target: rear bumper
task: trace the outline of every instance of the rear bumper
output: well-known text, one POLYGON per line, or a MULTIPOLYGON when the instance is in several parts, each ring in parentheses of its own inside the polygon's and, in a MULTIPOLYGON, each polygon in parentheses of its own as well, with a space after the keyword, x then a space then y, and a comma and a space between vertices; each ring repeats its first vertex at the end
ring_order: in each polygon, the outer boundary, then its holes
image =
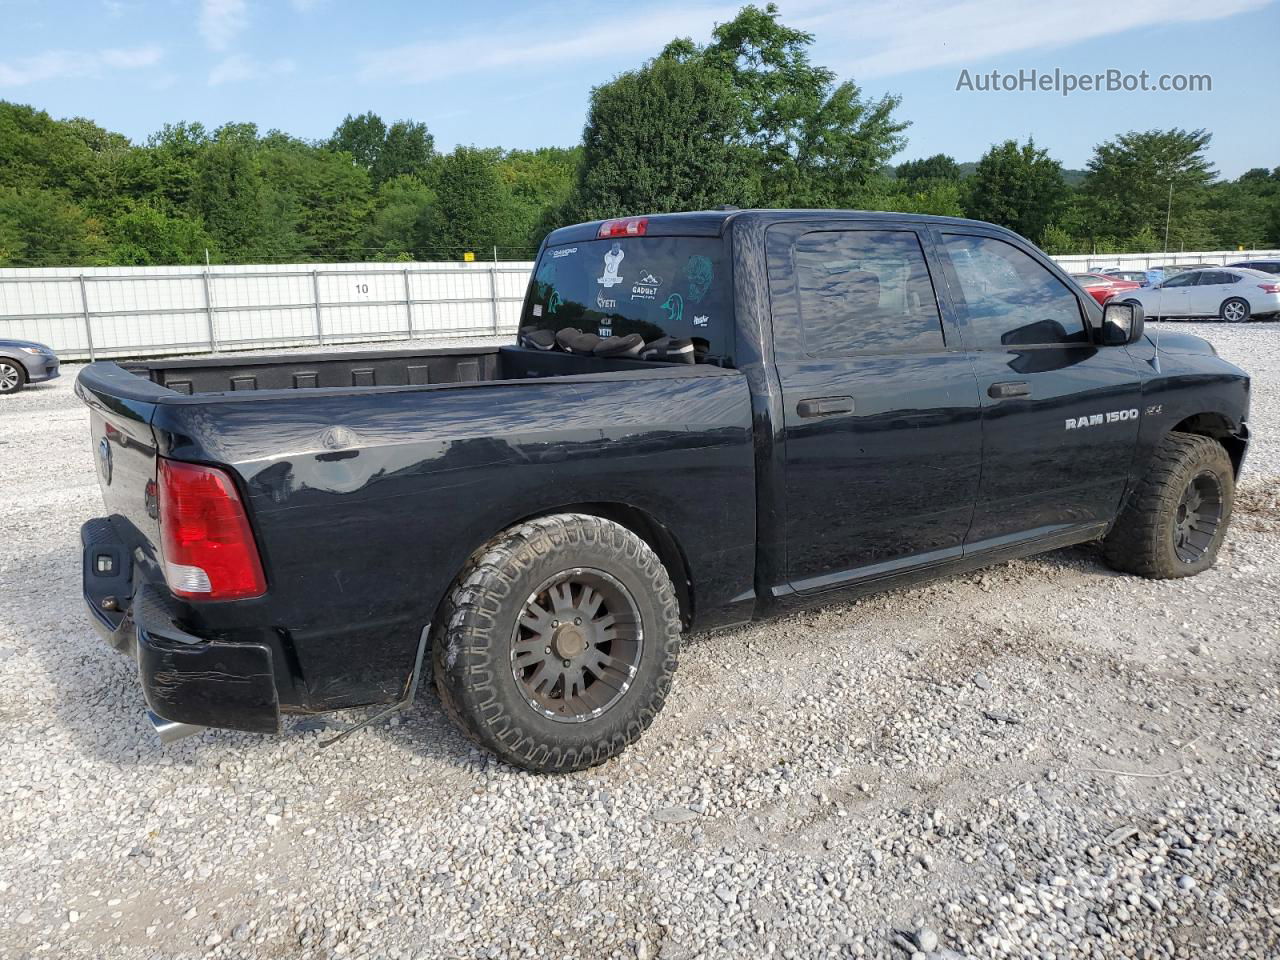
POLYGON ((146 706, 159 717, 177 723, 274 734, 280 730, 279 698, 273 675, 271 650, 261 643, 222 643, 193 635, 181 627, 170 596, 163 588, 135 579, 132 555, 109 519, 93 519, 81 527, 83 596, 94 626, 109 645, 136 660, 146 706))

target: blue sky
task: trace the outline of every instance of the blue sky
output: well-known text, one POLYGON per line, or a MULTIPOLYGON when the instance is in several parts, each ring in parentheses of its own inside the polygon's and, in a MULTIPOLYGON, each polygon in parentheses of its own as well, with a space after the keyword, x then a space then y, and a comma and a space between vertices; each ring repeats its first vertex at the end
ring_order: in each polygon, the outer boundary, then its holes
MULTIPOLYGON (((579 140, 590 88, 656 54, 673 35, 705 40, 715 22, 731 18, 740 4, 669 0, 448 3, 319 0, 0 0, 0 99, 31 103, 59 117, 83 115, 139 141, 168 121, 251 121, 307 138, 326 137, 347 112, 426 121, 442 149, 458 143, 511 147, 571 144, 579 140)), ((1211 130, 1210 158, 1223 176, 1233 177, 1253 166, 1280 166, 1280 120, 1275 111, 1276 50, 1280 31, 1280 0, 1135 0, 1105 8, 1039 2, 779 0, 784 22, 816 33, 813 59, 860 83, 866 95, 901 94, 909 141, 898 161, 945 151, 962 161, 975 159, 994 141, 1031 135, 1067 167, 1083 167, 1095 144, 1125 130, 1177 126, 1211 130), (1108 70, 1211 75, 1212 92, 1054 93, 982 93, 956 90, 959 74, 1032 69, 1090 74, 1108 70)))

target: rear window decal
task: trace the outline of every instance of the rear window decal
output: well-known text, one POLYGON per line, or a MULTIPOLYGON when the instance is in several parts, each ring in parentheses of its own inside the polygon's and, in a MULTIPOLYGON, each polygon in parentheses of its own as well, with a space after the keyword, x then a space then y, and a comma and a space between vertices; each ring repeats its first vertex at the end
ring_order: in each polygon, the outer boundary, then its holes
POLYGON ((683 299, 680 294, 672 293, 661 305, 661 309, 666 310, 668 322, 672 324, 678 324, 682 322, 683 318, 683 299))
POLYGON ((609 251, 604 256, 604 271, 602 276, 598 278, 597 282, 607 288, 622 282, 624 278, 620 276, 618 272, 625 253, 622 249, 620 243, 615 242, 609 251))
POLYGON ((654 300, 663 282, 662 278, 649 271, 644 271, 637 282, 631 289, 631 299, 654 300))
POLYGON ((689 300, 693 303, 699 303, 710 289, 714 274, 712 261, 707 256, 695 255, 688 258, 685 268, 685 274, 688 284, 688 290, 689 300))

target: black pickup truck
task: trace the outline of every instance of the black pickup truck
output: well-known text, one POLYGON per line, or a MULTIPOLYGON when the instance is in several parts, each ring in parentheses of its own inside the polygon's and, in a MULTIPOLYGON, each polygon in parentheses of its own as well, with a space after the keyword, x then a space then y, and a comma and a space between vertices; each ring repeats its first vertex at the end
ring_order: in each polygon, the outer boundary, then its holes
POLYGON ((993 225, 958 219, 834 211, 717 211, 632 218, 563 227, 544 241, 523 307, 519 343, 499 347, 330 353, 90 364, 79 375, 108 515, 84 525, 83 584, 89 611, 109 642, 136 658, 146 702, 162 735, 209 727, 277 733, 283 715, 410 703, 428 661, 445 707, 475 740, 513 764, 549 772, 600 764, 637 739, 664 705, 684 635, 1097 539, 1108 563, 1150 578, 1192 575, 1212 565, 1224 537, 1247 444, 1248 377, 1198 337, 1144 331, 1140 307, 1098 304, 1029 242, 993 225))

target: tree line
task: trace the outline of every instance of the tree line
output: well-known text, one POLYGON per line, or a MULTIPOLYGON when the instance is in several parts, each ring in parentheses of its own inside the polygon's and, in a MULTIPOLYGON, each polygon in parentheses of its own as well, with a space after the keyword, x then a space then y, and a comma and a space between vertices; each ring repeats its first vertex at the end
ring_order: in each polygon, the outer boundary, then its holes
POLYGON ((973 217, 1010 227, 1054 253, 1159 251, 1172 250, 1280 247, 1280 169, 1255 168, 1234 180, 1221 180, 1205 156, 1212 134, 1202 129, 1122 132, 1097 146, 1084 171, 1069 171, 1031 140, 996 143, 974 164, 942 154, 893 165, 890 161, 907 144, 898 96, 866 97, 856 84, 809 60, 813 35, 781 24, 775 5, 745 7, 704 45, 676 38, 657 57, 593 90, 580 145, 522 150, 462 146, 440 153, 426 124, 408 119, 388 123, 372 112, 345 118, 325 141, 309 141, 244 122, 209 130, 197 122, 168 124, 141 145, 83 118, 57 120, 31 106, 0 101, 0 265, 106 265, 460 259, 468 250, 481 258, 527 259, 554 226, 588 219, 723 205, 883 210, 973 217))

